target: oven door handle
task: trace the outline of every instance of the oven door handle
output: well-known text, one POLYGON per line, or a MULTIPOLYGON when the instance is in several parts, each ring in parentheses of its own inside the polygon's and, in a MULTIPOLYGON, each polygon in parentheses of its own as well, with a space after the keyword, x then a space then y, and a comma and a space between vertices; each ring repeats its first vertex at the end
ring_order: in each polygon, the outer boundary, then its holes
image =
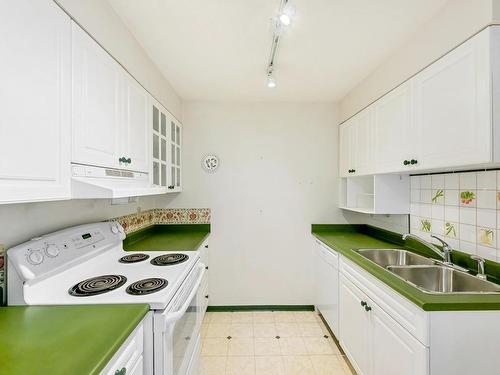
POLYGON ((195 286, 187 298, 183 305, 177 311, 168 313, 164 319, 163 326, 168 325, 182 317, 188 308, 192 299, 198 291, 200 284, 205 273, 205 265, 201 262, 198 267, 201 268, 201 272, 195 284, 195 286))

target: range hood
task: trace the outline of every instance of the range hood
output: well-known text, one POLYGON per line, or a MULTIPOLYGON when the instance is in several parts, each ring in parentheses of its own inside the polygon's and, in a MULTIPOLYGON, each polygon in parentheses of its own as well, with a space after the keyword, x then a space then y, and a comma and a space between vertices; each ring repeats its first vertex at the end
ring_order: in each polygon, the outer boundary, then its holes
POLYGON ((73 199, 114 198, 120 198, 160 194, 167 193, 166 187, 160 187, 151 184, 147 173, 122 170, 116 169, 82 165, 78 164, 72 164, 72 171, 71 190, 73 199))

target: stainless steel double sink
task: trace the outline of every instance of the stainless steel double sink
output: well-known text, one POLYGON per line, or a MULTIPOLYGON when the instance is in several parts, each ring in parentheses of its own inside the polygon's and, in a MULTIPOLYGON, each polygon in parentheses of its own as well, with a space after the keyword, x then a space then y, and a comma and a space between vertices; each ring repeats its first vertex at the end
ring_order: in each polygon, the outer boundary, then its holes
POLYGON ((458 293, 477 294, 500 293, 500 285, 481 279, 466 272, 443 263, 442 262, 401 249, 355 249, 357 253, 374 263, 386 269, 408 283, 412 284, 424 292, 429 293, 458 293))

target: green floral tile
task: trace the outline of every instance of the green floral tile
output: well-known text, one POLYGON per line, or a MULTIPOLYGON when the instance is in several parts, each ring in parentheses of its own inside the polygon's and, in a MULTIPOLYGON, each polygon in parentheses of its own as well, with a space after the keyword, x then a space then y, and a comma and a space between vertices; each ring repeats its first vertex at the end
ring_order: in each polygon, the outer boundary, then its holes
POLYGON ((431 232, 431 221, 427 219, 421 219, 420 224, 421 222, 421 231, 426 232, 431 232))
POLYGON ((444 199, 445 195, 444 194, 444 190, 440 189, 438 189, 433 191, 432 199, 431 199, 433 204, 444 204, 444 199))
POLYGON ((490 228, 478 228, 478 233, 477 231, 478 239, 478 244, 489 247, 495 247, 495 230, 490 228))
POLYGON ((453 238, 458 238, 458 227, 459 227, 458 223, 448 222, 446 222, 445 225, 445 236, 453 238))
POLYGON ((460 203, 462 206, 475 207, 476 203, 476 195, 474 191, 466 190, 460 192, 460 203))

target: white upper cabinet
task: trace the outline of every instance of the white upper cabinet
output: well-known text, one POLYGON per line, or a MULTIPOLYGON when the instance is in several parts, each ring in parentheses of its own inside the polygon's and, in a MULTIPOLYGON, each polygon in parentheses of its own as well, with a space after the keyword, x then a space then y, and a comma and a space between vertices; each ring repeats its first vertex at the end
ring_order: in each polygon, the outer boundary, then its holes
POLYGON ((0 30, 1 40, 0 77, 0 129, 1 147, 0 170, 0 203, 8 203, 64 199, 70 199, 70 156, 71 56, 70 19, 53 1, 36 1, 18 0, 0 2, 0 30))
POLYGON ((372 111, 363 111, 341 125, 339 130, 340 148, 339 147, 340 172, 341 176, 365 175, 371 172, 373 161, 372 155, 373 149, 373 115, 372 111))
POLYGON ((375 113, 374 128, 374 170, 378 173, 395 172, 407 169, 407 165, 414 157, 414 140, 412 118, 412 96, 411 83, 407 82, 392 91, 380 99, 372 105, 372 109, 375 113))
POLYGON ((168 187, 171 191, 176 192, 180 192, 182 189, 182 178, 181 173, 182 157, 181 153, 182 147, 182 125, 171 115, 169 120, 170 126, 170 141, 169 147, 170 151, 169 156, 169 165, 170 163, 169 174, 170 178, 169 181, 170 183, 168 187))
POLYGON ((424 169, 470 165, 490 162, 492 158, 492 127, 491 108, 492 102, 490 86, 490 56, 489 52, 490 38, 490 30, 485 30, 452 51, 417 75, 414 79, 415 89, 415 114, 419 151, 419 168, 424 169))
POLYGON ((123 78, 124 96, 125 94, 123 113, 124 119, 123 123, 125 127, 121 132, 122 136, 120 154, 129 159, 127 168, 135 171, 148 172, 149 168, 148 157, 148 146, 149 142, 148 135, 149 134, 147 125, 149 122, 149 95, 145 89, 132 77, 128 74, 124 74, 123 78))
POLYGON ((73 143, 72 162, 82 164, 131 170, 143 172, 148 172, 148 137, 149 95, 145 89, 140 85, 103 49, 83 30, 73 22, 72 33, 73 49, 73 143))
POLYGON ((473 167, 483 167, 491 163, 500 163, 500 106, 496 105, 500 91, 500 27, 492 26, 482 31, 435 62, 406 82, 399 86, 341 125, 340 146, 340 172, 342 176, 424 171, 473 167), (367 133, 359 122, 363 116, 374 119, 364 123, 366 129, 372 129, 367 133), (356 124, 354 129, 348 134, 341 127, 349 124, 356 124), (372 151, 367 148, 366 144, 374 146, 372 151), (366 164, 360 160, 373 161, 366 164), (348 173, 352 168, 357 171, 348 173))
POLYGON ((120 132, 121 68, 117 62, 104 50, 83 30, 73 22, 72 27, 73 85, 73 139, 72 162, 97 166, 121 168, 119 160, 120 154, 119 136, 120 132))

